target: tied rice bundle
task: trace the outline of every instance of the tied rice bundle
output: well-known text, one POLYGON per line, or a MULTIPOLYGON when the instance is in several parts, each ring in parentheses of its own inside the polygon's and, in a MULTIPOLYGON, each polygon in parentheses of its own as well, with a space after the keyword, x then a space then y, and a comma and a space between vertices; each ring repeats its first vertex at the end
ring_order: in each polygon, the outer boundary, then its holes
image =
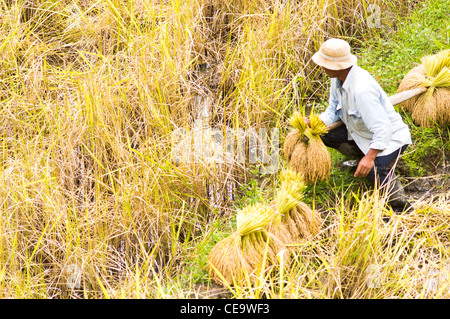
POLYGON ((317 180, 325 180, 328 178, 331 168, 332 164, 331 157, 326 147, 321 140, 320 136, 327 133, 326 125, 320 120, 319 116, 314 114, 310 116, 311 128, 304 133, 309 138, 309 142, 307 150, 308 169, 305 173, 304 180, 309 183, 313 182, 317 180))
POLYGON ((315 214, 309 206, 301 201, 306 185, 302 182, 300 174, 297 173, 289 169, 286 169, 281 172, 280 177, 281 184, 283 189, 283 182, 289 185, 284 187, 292 196, 296 198, 297 204, 286 213, 283 221, 289 231, 295 239, 295 243, 298 239, 307 238, 318 233, 322 224, 322 220, 319 214, 315 214), (295 182, 298 187, 292 187, 295 182))
POLYGON ((302 175, 289 169, 285 169, 280 174, 280 188, 277 192, 276 197, 269 205, 259 204, 250 205, 239 210, 236 217, 237 231, 215 245, 208 256, 207 270, 213 280, 219 284, 226 285, 249 283, 254 284, 256 280, 279 264, 280 257, 287 261, 290 256, 289 246, 295 243, 302 238, 308 238, 318 232, 321 224, 320 216, 315 214, 306 204, 301 201, 306 186, 302 180, 302 175))
POLYGON ((297 206, 291 210, 289 214, 289 218, 293 221, 292 224, 296 227, 299 234, 299 238, 303 238, 306 239, 317 234, 319 231, 322 223, 322 219, 320 215, 312 210, 307 204, 303 202, 299 202, 297 206))
MULTIPOLYGON (((283 242, 284 245, 288 245, 296 242, 298 238, 298 234, 289 227, 288 218, 289 211, 296 207, 303 195, 304 188, 305 188, 304 184, 295 180, 296 179, 291 180, 284 178, 281 182, 281 186, 276 195, 276 199, 269 205, 277 211, 277 215, 273 222, 268 227, 268 231, 283 242)), ((294 173, 291 173, 292 177, 294 177, 294 173)))
POLYGON ((315 214, 306 204, 301 201, 306 186, 301 179, 301 175, 289 169, 284 169, 280 175, 281 187, 277 194, 277 199, 270 204, 279 212, 282 212, 282 217, 278 216, 270 226, 270 230, 274 235, 282 240, 286 247, 287 252, 290 251, 289 246, 299 241, 300 239, 309 238, 319 232, 322 220, 319 214, 315 214), (283 203, 280 205, 277 203, 283 203))
POLYGON ((331 157, 326 147, 321 140, 320 136, 326 133, 327 129, 325 125, 320 119, 318 115, 314 114, 310 116, 311 127, 308 129, 302 115, 297 111, 290 119, 291 124, 295 127, 298 132, 298 137, 294 138, 294 133, 289 133, 293 135, 287 139, 288 145, 284 144, 285 156, 288 160, 288 164, 290 168, 301 175, 303 180, 307 183, 312 183, 318 180, 323 180, 327 179, 331 168, 331 157))
POLYGON ((304 136, 302 132, 301 134, 300 131, 296 129, 295 129, 288 133, 288 134, 285 139, 283 149, 283 153, 285 158, 287 162, 290 162, 293 153, 296 146, 300 143, 304 136))
POLYGON ((263 204, 258 203, 253 205, 247 206, 243 208, 237 212, 236 220, 237 232, 242 236, 244 236, 258 230, 262 229, 268 224, 272 221, 275 216, 275 212, 272 208, 268 206, 263 204))
POLYGON ((404 78, 398 88, 398 92, 402 92, 408 90, 423 87, 427 88, 426 92, 419 96, 414 97, 400 104, 400 108, 411 113, 411 117, 417 125, 425 127, 430 127, 436 124, 443 125, 450 122, 450 50, 445 50, 433 55, 424 56, 421 60, 421 65, 412 69, 404 78))
POLYGON ((284 245, 280 239, 267 232, 266 228, 274 220, 276 213, 272 207, 261 204, 256 204, 246 207, 238 211, 236 219, 237 225, 237 231, 230 236, 219 242, 214 246, 209 255, 207 269, 212 279, 220 284, 226 285, 230 285, 234 283, 254 282, 258 274, 269 270, 272 266, 277 264, 277 252, 284 250, 284 245))
POLYGON ((290 119, 290 124, 295 128, 286 136, 284 144, 283 152, 287 162, 290 162, 292 156, 294 152, 295 147, 299 144, 304 137, 304 133, 307 128, 307 126, 303 119, 303 115, 297 111, 292 115, 290 119))
POLYGON ((301 188, 303 192, 306 187, 306 186, 303 181, 302 176, 293 170, 288 168, 281 170, 279 177, 279 181, 282 182, 280 183, 293 181, 296 182, 301 188))
POLYGON ((254 204, 238 212, 237 219, 237 232, 242 235, 244 243, 243 247, 245 254, 245 258, 251 269, 251 273, 255 273, 264 271, 269 268, 278 263, 277 254, 284 249, 284 245, 282 241, 271 233, 267 232, 267 226, 271 224, 277 217, 279 213, 273 209, 273 207, 262 204, 254 204), (240 219, 245 220, 245 223, 239 223, 240 219), (259 227, 256 227, 257 223, 259 227))
POLYGON ((302 175, 307 169, 307 160, 306 156, 307 148, 307 144, 304 140, 305 134, 306 129, 307 131, 307 126, 303 119, 303 115, 299 112, 294 112, 290 119, 290 124, 294 127, 294 131, 290 133, 287 137, 285 141, 284 148, 284 154, 290 168, 294 171, 302 175))
POLYGON ((284 215, 279 224, 275 222, 270 225, 270 231, 283 242, 288 252, 289 250, 289 245, 293 244, 302 239, 308 239, 315 235, 320 231, 320 227, 322 223, 322 219, 320 215, 316 213, 304 202, 298 201, 296 205, 293 207, 284 215))
POLYGON ((306 154, 307 154, 307 150, 308 144, 306 143, 302 140, 300 140, 294 147, 289 163, 288 161, 288 166, 293 170, 297 172, 302 175, 302 178, 304 178, 304 174, 308 171, 308 160, 306 154))
POLYGON ((230 285, 234 282, 241 282, 245 280, 247 274, 251 272, 251 268, 243 256, 241 236, 235 233, 218 242, 211 251, 208 257, 207 270, 212 279, 219 284, 230 285))
POLYGON ((438 102, 437 103, 440 107, 440 109, 438 117, 438 123, 450 123, 450 88, 445 87, 441 87, 434 92, 434 93, 438 102))
MULTIPOLYGON (((401 92, 411 90, 417 88, 419 84, 425 77, 425 69, 420 65, 415 67, 410 71, 407 74, 403 79, 398 88, 398 92, 401 92)), ((414 110, 416 103, 417 105, 417 100, 420 96, 415 96, 399 104, 399 108, 406 111, 410 113, 414 110)))

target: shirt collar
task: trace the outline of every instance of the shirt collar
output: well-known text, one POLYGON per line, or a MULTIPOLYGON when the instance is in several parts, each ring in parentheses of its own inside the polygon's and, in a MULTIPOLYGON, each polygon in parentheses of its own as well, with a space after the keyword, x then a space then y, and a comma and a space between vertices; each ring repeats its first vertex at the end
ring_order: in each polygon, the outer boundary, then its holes
POLYGON ((356 71, 357 66, 355 65, 353 65, 346 77, 345 81, 341 88, 348 92, 352 82, 353 82, 354 75, 356 71))

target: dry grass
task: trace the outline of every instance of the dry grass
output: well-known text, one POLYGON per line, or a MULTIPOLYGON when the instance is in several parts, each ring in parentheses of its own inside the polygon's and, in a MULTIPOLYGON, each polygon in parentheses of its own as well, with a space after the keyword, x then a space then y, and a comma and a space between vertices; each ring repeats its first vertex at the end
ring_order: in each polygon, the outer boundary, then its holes
POLYGON ((410 214, 398 215, 385 208, 385 199, 376 192, 366 194, 353 206, 344 195, 332 214, 328 216, 328 227, 323 227, 307 240, 299 241, 290 252, 294 255, 286 264, 279 266, 275 275, 265 277, 265 281, 257 285, 229 289, 233 294, 241 298, 264 295, 270 298, 354 298, 358 299, 399 298, 448 298, 449 294, 448 286, 449 274, 448 262, 450 257, 447 249, 449 244, 447 233, 449 229, 448 216, 450 209, 447 196, 442 196, 431 201, 419 201, 415 203, 416 211, 410 214), (387 216, 391 217, 389 221, 383 220, 387 216))
MULTIPOLYGON (((325 89, 318 82, 319 76, 308 60, 325 38, 341 35, 358 39, 363 31, 371 34, 377 30, 367 28, 367 2, 357 0, 331 1, 304 1, 300 7, 296 1, 141 1, 69 1, 16 0, 0 2, 0 95, 2 106, 0 165, 0 298, 148 298, 186 295, 179 279, 185 257, 192 253, 191 242, 200 240, 213 232, 212 222, 229 217, 227 188, 248 182, 248 163, 174 163, 172 156, 172 132, 179 127, 192 127, 204 110, 206 124, 220 128, 224 132, 228 124, 235 130, 283 126, 285 114, 302 105, 305 99, 325 89)), ((384 8, 393 7, 398 2, 374 1, 384 8)))

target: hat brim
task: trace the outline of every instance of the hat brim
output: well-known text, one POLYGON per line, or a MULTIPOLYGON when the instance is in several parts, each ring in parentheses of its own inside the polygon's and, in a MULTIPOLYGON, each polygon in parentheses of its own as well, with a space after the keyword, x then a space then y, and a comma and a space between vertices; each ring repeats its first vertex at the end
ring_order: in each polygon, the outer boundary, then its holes
POLYGON ((317 52, 312 57, 313 62, 320 66, 321 66, 327 69, 334 70, 341 70, 346 69, 356 64, 357 62, 357 58, 354 54, 350 54, 349 58, 341 61, 334 61, 328 60, 326 59, 317 52))

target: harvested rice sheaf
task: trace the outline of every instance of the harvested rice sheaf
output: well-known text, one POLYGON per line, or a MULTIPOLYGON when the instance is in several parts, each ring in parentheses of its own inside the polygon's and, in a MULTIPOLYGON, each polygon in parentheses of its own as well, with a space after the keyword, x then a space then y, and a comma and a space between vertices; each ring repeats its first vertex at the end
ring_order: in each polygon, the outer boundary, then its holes
POLYGON ((321 138, 314 138, 314 137, 310 139, 310 143, 307 149, 307 169, 305 169, 304 178, 305 182, 310 183, 314 183, 315 181, 319 181, 328 179, 332 164, 331 157, 326 147, 320 139, 321 138))
POLYGON ((326 147, 321 140, 320 136, 326 133, 327 129, 325 125, 320 119, 318 115, 314 114, 310 116, 311 127, 307 127, 300 113, 295 112, 289 121, 299 130, 302 130, 302 139, 297 135, 295 139, 293 133, 291 137, 286 139, 284 147, 285 152, 285 156, 288 160, 289 168, 301 175, 303 180, 307 183, 313 183, 317 181, 324 180, 328 178, 331 167, 331 157, 326 147))
POLYGON ((260 274, 265 274, 277 266, 282 258, 286 263, 289 259, 292 246, 303 238, 309 238, 318 232, 321 224, 320 216, 314 213, 306 204, 301 201, 306 186, 301 175, 290 169, 285 169, 279 174, 280 186, 273 201, 268 205, 258 203, 240 209, 237 213, 236 219, 237 231, 215 245, 208 256, 207 270, 213 280, 221 285, 248 284, 254 284, 260 274))
POLYGON ((299 202, 298 205, 291 210, 288 215, 291 223, 290 227, 296 227, 300 238, 309 238, 317 234, 320 230, 322 223, 322 219, 319 213, 312 210, 307 204, 303 202, 299 202))
POLYGON ((413 120, 418 126, 430 127, 436 125, 444 125, 450 122, 450 50, 445 50, 433 55, 424 56, 421 60, 421 65, 414 68, 405 76, 398 88, 398 92, 401 92, 421 87, 426 87, 427 91, 419 96, 414 97, 400 104, 400 108, 410 112, 413 120))
POLYGON ((300 143, 304 135, 299 131, 299 130, 295 129, 288 133, 288 134, 285 139, 283 147, 283 153, 285 158, 287 162, 290 162, 295 146, 299 143, 300 143))
MULTIPOLYGON (((401 92, 418 88, 421 82, 425 77, 425 69, 420 65, 415 67, 409 71, 403 79, 399 86, 398 92, 401 92)), ((410 113, 413 111, 419 97, 420 96, 415 96, 399 104, 400 109, 404 110, 410 113)))
POLYGON ((219 284, 226 284, 230 285, 234 282, 244 281, 247 273, 251 272, 251 268, 243 256, 242 245, 242 240, 240 235, 235 233, 218 242, 212 249, 208 257, 207 270, 212 279, 219 284))
POLYGON ((303 115, 297 111, 290 117, 289 122, 295 128, 286 136, 284 144, 283 151, 286 160, 289 162, 293 154, 296 145, 301 142, 304 137, 304 132, 306 131, 307 127, 306 123, 304 122, 303 115))
POLYGON ((281 223, 270 225, 270 231, 283 242, 285 246, 283 249, 290 250, 290 245, 297 243, 301 240, 310 238, 318 233, 322 224, 322 219, 319 213, 313 211, 305 202, 297 202, 299 203, 283 216, 281 223))
POLYGON ((298 240, 298 232, 291 232, 286 222, 289 218, 288 215, 291 210, 298 205, 299 202, 303 195, 304 188, 304 184, 296 180, 297 178, 296 174, 292 172, 289 176, 295 179, 286 178, 286 173, 282 174, 285 175, 281 182, 281 187, 277 192, 275 200, 271 202, 270 206, 276 211, 276 216, 273 222, 268 225, 267 229, 269 233, 274 235, 277 238, 285 245, 292 244, 298 240))
POLYGON ((288 168, 286 168, 281 171, 279 175, 279 179, 280 183, 287 182, 297 182, 299 188, 300 186, 303 192, 306 187, 306 184, 305 186, 302 177, 302 175, 288 168))
POLYGON ((308 144, 302 141, 299 141, 294 147, 290 160, 288 163, 289 168, 300 174, 304 178, 305 173, 308 169, 307 151, 308 145, 308 144))
POLYGON ((269 270, 274 265, 278 264, 277 254, 283 250, 284 245, 282 241, 271 233, 267 232, 267 226, 274 221, 276 213, 271 206, 261 204, 255 204, 246 207, 238 211, 236 219, 237 223, 237 231, 215 245, 208 256, 208 262, 207 269, 212 279, 220 284, 232 285, 236 283, 240 284, 248 282, 253 284, 258 274, 269 270))
POLYGON ((306 204, 301 201, 306 186, 301 180, 299 174, 289 169, 284 169, 280 175, 281 187, 277 195, 276 200, 270 204, 276 209, 276 202, 287 202, 286 198, 288 193, 294 200, 289 200, 289 205, 283 204, 284 209, 278 209, 279 212, 282 212, 282 217, 276 220, 270 225, 272 228, 272 232, 284 242, 288 251, 289 251, 289 246, 304 238, 309 238, 319 232, 322 220, 319 214, 315 214, 306 204))
POLYGON ((318 115, 315 114, 310 116, 311 128, 305 131, 305 135, 309 138, 309 142, 306 153, 307 161, 307 169, 304 175, 304 178, 307 183, 312 183, 316 181, 325 180, 328 178, 332 164, 331 157, 326 147, 321 140, 320 136, 327 132, 326 126, 320 119, 318 115))
POLYGON ((436 90, 431 87, 423 94, 417 99, 416 105, 411 112, 411 116, 416 124, 423 127, 428 127, 433 126, 434 123, 437 123, 439 116, 438 109, 436 105, 438 104, 436 90))
POLYGON ((307 125, 304 121, 303 116, 300 112, 294 112, 294 114, 290 117, 289 121, 294 128, 294 130, 289 133, 285 140, 283 149, 284 151, 284 155, 290 168, 291 169, 296 172, 303 176, 303 174, 307 168, 306 165, 307 165, 306 154, 307 144, 304 140, 304 134, 307 129, 307 125))
POLYGON ((450 88, 444 87, 440 87, 442 88, 436 89, 434 93, 438 102, 437 104, 439 108, 438 109, 438 115, 439 113, 438 122, 441 123, 450 123, 450 88))

